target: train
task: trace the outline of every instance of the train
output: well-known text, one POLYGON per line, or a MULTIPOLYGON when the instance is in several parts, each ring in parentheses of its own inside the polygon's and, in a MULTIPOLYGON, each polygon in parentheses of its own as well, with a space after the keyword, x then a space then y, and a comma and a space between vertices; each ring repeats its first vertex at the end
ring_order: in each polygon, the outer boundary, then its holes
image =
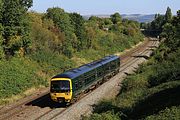
POLYGON ((115 55, 110 55, 103 58, 81 66, 77 68, 71 69, 63 73, 57 75, 51 78, 50 83, 50 94, 51 100, 56 102, 63 103, 72 103, 72 101, 76 100, 79 95, 93 88, 93 86, 95 86, 102 83, 111 77, 115 75, 119 72, 120 66, 120 57, 115 55))

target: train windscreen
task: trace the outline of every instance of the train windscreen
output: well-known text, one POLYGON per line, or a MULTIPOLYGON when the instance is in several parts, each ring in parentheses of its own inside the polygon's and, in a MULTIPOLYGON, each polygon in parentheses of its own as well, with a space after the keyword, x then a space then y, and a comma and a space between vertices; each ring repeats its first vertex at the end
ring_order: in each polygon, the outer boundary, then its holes
POLYGON ((69 92, 70 90, 70 82, 66 80, 59 80, 55 81, 51 81, 51 87, 50 91, 54 93, 60 93, 69 92))

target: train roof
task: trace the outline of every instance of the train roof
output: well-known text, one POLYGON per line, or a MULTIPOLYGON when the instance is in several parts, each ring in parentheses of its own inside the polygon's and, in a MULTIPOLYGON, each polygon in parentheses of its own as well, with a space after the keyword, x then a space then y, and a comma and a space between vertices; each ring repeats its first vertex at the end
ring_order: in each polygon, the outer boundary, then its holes
POLYGON ((72 79, 77 77, 96 68, 97 68, 114 60, 118 59, 119 57, 115 55, 109 55, 111 56, 107 56, 99 60, 95 61, 92 62, 81 66, 77 68, 71 69, 61 74, 59 74, 53 77, 54 78, 68 78, 72 79))

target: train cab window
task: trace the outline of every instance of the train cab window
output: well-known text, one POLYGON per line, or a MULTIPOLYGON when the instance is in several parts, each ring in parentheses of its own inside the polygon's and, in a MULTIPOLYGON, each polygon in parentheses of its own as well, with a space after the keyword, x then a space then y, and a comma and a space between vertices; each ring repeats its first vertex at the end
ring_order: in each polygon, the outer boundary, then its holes
POLYGON ((62 80, 58 81, 51 81, 51 87, 50 91, 53 92, 63 92, 61 93, 66 92, 70 91, 70 82, 66 80, 62 80))

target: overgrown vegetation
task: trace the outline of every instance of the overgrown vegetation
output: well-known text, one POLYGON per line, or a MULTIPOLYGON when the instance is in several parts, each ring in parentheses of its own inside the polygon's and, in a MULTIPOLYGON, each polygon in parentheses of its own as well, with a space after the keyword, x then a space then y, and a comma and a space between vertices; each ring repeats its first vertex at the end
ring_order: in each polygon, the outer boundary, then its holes
MULTIPOLYGON (((180 93, 179 95, 180 87, 180 40, 179 42, 180 36, 179 37, 180 29, 180 11, 177 11, 177 16, 172 17, 170 12, 170 8, 168 8, 165 16, 162 16, 166 22, 159 27, 162 29, 158 35, 162 37, 163 39, 162 43, 158 49, 154 53, 153 57, 146 63, 141 66, 137 73, 130 76, 122 82, 123 85, 119 95, 116 98, 109 101, 103 101, 94 107, 94 114, 86 119, 91 119, 96 120, 109 118, 110 120, 118 117, 123 120, 141 119, 152 120, 156 119, 160 120, 167 120, 171 119, 175 120, 179 120, 180 116, 180 93), (114 114, 108 114, 112 112, 114 114), (106 118, 103 116, 107 116, 106 118)), ((159 17, 155 17, 155 20, 150 25, 156 24, 163 21, 158 21, 159 17)))
POLYGON ((41 14, 32 11, 28 13, 28 9, 33 5, 33 0, 0 0, 0 104, 6 102, 6 98, 10 98, 11 96, 19 94, 31 88, 31 87, 48 86, 48 80, 54 75, 69 69, 99 58, 103 57, 103 56, 120 52, 130 47, 143 40, 143 36, 140 31, 140 27, 139 23, 130 20, 122 19, 119 13, 115 13, 109 18, 100 18, 93 16, 86 20, 79 14, 75 13, 67 13, 62 9, 57 7, 48 9, 46 13, 41 14))

